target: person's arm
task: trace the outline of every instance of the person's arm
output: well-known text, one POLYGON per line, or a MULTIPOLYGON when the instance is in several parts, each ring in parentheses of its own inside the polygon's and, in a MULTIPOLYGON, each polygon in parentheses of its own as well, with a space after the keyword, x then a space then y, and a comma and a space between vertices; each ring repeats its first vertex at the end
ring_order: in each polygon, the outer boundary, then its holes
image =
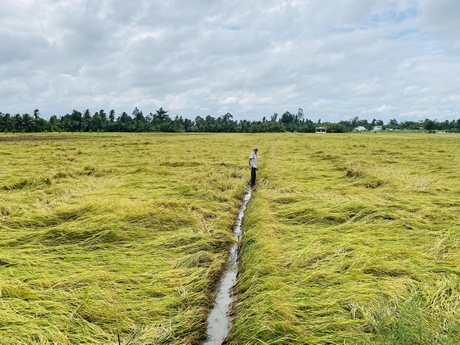
POLYGON ((248 161, 249 167, 250 168, 252 168, 251 163, 251 156, 250 156, 248 161))

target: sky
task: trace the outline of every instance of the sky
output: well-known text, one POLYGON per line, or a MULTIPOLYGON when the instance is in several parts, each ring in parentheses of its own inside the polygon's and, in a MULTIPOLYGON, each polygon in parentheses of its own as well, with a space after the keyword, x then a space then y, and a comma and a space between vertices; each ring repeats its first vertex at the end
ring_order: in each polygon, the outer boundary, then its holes
POLYGON ((115 0, 0 0, 0 111, 4 113, 30 113, 39 108, 42 119, 88 109, 93 113, 100 110, 132 113, 136 107, 146 115, 162 107, 173 117, 177 115, 194 120, 198 116, 218 117, 230 112, 235 120, 259 120, 286 112, 297 113, 300 107, 307 119, 336 122, 353 118, 410 121, 429 119, 441 121, 460 119, 460 0, 454 0, 115 0))

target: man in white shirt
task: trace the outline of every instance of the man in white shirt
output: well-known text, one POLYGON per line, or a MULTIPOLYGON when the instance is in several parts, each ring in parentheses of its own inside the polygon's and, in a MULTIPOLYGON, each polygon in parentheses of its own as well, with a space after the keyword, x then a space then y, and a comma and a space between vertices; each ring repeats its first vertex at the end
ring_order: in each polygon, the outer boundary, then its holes
POLYGON ((251 153, 249 157, 249 161, 248 161, 250 169, 251 169, 251 181, 250 183, 251 187, 254 187, 256 179, 256 173, 258 169, 257 162, 257 157, 258 147, 256 146, 251 153))

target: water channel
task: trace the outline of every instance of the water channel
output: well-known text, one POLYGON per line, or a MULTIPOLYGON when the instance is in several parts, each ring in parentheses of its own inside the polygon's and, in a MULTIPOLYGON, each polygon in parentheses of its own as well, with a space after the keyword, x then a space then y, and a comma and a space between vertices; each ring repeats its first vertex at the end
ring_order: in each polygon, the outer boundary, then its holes
POLYGON ((208 337, 205 341, 200 344, 205 345, 221 345, 222 343, 228 335, 232 325, 230 316, 228 315, 233 298, 231 290, 234 283, 235 283, 238 271, 238 248, 242 233, 242 222, 247 205, 252 195, 252 189, 248 187, 234 227, 233 232, 236 242, 230 248, 228 261, 218 286, 218 291, 214 306, 208 318, 208 327, 207 331, 208 337))

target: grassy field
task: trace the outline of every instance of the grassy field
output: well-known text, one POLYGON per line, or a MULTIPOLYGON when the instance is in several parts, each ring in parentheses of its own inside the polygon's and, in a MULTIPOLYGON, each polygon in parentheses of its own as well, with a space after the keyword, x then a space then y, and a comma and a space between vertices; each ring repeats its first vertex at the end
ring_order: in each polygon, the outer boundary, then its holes
POLYGON ((65 134, 45 140, 0 141, 1 170, 0 179, 0 344, 116 344, 119 332, 122 344, 194 344, 205 335, 207 313, 212 303, 213 287, 225 261, 229 244, 234 240, 231 232, 248 180, 247 158, 253 145, 252 138, 210 135, 73 135, 69 138, 65 134))
POLYGON ((54 135, 47 140, 2 141, 6 136, 0 135, 0 310, 0 344, 118 344, 118 333, 122 344, 198 344, 205 334, 207 313, 212 303, 214 287, 233 239, 231 232, 249 177, 247 158, 253 145, 259 145, 260 168, 257 187, 246 213, 241 254, 241 270, 236 287, 235 320, 228 344, 460 344, 460 259, 459 226, 460 219, 459 136, 446 134, 363 133, 330 135, 300 134, 118 134, 54 135))
POLYGON ((241 272, 237 284, 238 300, 235 310, 235 321, 230 344, 460 344, 460 241, 460 178, 460 138, 453 134, 368 134, 343 135, 288 135, 276 139, 267 147, 260 148, 264 156, 263 180, 250 203, 244 223, 245 234, 242 246, 241 272))

